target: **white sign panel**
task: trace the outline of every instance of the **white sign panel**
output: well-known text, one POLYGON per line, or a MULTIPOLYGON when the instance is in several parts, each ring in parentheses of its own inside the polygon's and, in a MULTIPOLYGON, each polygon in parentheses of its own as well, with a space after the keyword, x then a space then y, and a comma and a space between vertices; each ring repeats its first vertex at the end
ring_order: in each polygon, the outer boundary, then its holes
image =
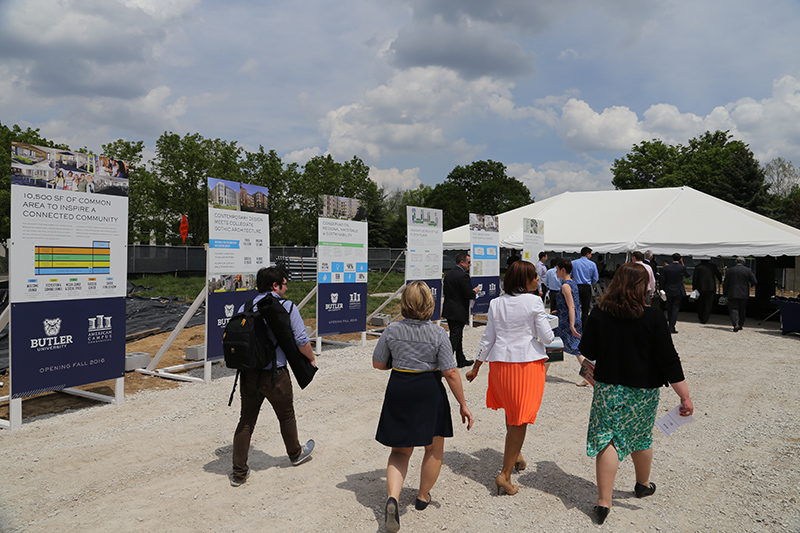
POLYGON ((443 239, 442 223, 443 217, 442 210, 407 206, 408 254, 406 258, 405 281, 440 279, 442 274, 442 261, 443 239))
POLYGON ((127 285, 127 223, 128 197, 36 187, 12 186, 11 191, 12 221, 11 238, 14 249, 10 256, 10 272, 15 290, 11 291, 11 301, 15 303, 41 300, 125 297, 127 285))
POLYGON ((544 220, 525 218, 523 220, 523 260, 533 263, 537 263, 539 253, 544 251, 544 220))

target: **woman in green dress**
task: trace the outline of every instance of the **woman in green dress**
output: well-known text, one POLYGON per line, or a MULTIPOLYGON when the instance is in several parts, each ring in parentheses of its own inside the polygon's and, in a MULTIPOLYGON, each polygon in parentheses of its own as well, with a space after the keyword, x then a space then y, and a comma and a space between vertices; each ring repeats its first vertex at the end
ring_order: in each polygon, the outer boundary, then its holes
POLYGON ((659 401, 660 387, 670 384, 680 398, 682 416, 690 416, 694 409, 678 355, 674 347, 667 322, 662 312, 647 305, 648 273, 642 266, 634 263, 625 263, 619 267, 598 306, 592 310, 583 328, 579 351, 589 359, 596 360, 594 372, 595 386, 587 436, 587 455, 596 458, 598 497, 594 515, 599 523, 603 523, 610 510, 614 482, 619 463, 629 454, 633 460, 636 479, 634 491, 638 499, 655 493, 655 484, 650 481, 652 458, 652 433, 659 401))

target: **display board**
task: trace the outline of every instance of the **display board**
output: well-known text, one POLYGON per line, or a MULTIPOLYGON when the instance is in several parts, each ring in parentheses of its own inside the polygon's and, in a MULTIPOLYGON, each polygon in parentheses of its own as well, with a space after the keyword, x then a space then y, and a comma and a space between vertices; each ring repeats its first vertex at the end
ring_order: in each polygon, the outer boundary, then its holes
POLYGON ((209 242, 207 264, 206 359, 211 361, 223 359, 222 340, 225 326, 241 305, 258 294, 256 286, 256 274, 259 269, 270 265, 270 251, 268 201, 268 188, 259 186, 210 178, 208 182, 208 206, 209 242))
POLYGON ((405 263, 405 283, 418 280, 423 281, 430 287, 435 303, 435 308, 431 320, 440 320, 441 307, 443 259, 443 230, 442 226, 443 216, 442 210, 407 206, 407 247, 408 251, 405 263))
POLYGON ((108 158, 15 142, 11 146, 11 236, 9 257, 11 397, 15 399, 124 376, 125 358, 125 299, 127 284, 128 178, 126 162, 108 158))
POLYGON ((527 218, 523 218, 522 232, 523 240, 523 255, 522 259, 535 264, 538 260, 539 253, 544 251, 544 221, 542 220, 527 218))
POLYGON ((325 336, 366 331, 368 257, 367 252, 368 225, 363 219, 364 210, 357 199, 338 197, 325 195, 321 199, 321 208, 318 223, 318 252, 317 319, 317 335, 325 336))
POLYGON ((470 245, 472 263, 470 269, 472 285, 480 287, 472 309, 472 314, 482 314, 488 312, 490 301, 498 296, 500 292, 499 230, 497 217, 493 215, 483 215, 470 213, 469 217, 470 245))

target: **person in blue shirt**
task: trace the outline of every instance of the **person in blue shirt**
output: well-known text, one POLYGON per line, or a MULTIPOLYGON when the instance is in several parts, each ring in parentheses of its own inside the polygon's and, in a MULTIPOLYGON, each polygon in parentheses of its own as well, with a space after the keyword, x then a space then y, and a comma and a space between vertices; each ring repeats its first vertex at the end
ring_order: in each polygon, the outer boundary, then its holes
POLYGON ((599 281, 599 274, 597 266, 591 259, 593 250, 589 247, 583 247, 581 250, 581 257, 572 262, 572 277, 578 285, 579 296, 581 309, 581 322, 584 324, 591 308, 592 285, 599 281))
MULTIPOLYGON (((241 415, 233 438, 233 471, 230 480, 232 486, 237 487, 243 484, 251 474, 247 463, 251 438, 263 402, 265 397, 272 406, 278 419, 282 438, 291 463, 296 466, 306 461, 314 450, 315 442, 311 439, 301 446, 298 436, 296 420, 293 404, 293 392, 287 364, 286 354, 280 346, 276 346, 276 363, 278 370, 274 379, 271 370, 271 363, 261 370, 240 370, 241 415)), ((254 310, 258 310, 258 302, 269 294, 280 300, 290 315, 291 325, 298 351, 311 361, 312 365, 316 366, 316 360, 305 330, 305 325, 296 306, 284 298, 287 287, 287 277, 284 270, 274 267, 259 269, 256 278, 256 284, 259 294, 254 299, 254 310)), ((272 331, 268 331, 271 343, 276 343, 276 337, 272 331)), ((238 311, 244 312, 244 304, 238 311)))
POLYGON ((550 262, 550 268, 546 271, 544 279, 545 279, 545 284, 549 291, 550 296, 549 300, 550 302, 550 313, 555 314, 557 310, 557 299, 556 297, 561 288, 562 280, 558 278, 556 265, 561 261, 561 257, 556 255, 550 262))

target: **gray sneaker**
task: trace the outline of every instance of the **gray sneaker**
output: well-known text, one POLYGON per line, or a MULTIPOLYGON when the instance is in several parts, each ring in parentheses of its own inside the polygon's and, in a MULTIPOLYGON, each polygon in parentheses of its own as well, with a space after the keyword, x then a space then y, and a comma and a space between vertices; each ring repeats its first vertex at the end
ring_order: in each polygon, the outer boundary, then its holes
POLYGON ((248 470, 246 474, 243 478, 240 479, 233 475, 231 476, 230 481, 231 486, 236 487, 241 486, 249 477, 251 473, 251 469, 249 467, 248 470))
POLYGON ((309 439, 306 444, 302 445, 302 450, 300 455, 295 459, 291 461, 293 466, 297 466, 309 459, 315 447, 315 442, 313 439, 309 439))

